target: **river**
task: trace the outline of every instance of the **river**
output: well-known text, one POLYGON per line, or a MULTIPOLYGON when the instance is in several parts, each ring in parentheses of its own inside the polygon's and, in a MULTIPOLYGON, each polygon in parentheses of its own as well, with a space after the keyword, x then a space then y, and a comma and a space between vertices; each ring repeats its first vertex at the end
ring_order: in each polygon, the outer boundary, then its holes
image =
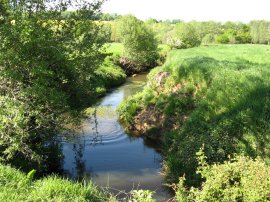
POLYGON ((171 196, 167 188, 163 185, 164 181, 163 177, 160 173, 162 168, 162 156, 159 151, 161 147, 158 143, 138 137, 133 137, 126 134, 118 120, 116 109, 123 99, 130 95, 142 90, 146 81, 146 73, 129 78, 125 84, 109 93, 104 97, 100 101, 95 107, 90 110, 93 115, 83 121, 82 126, 72 136, 66 137, 62 136, 62 146, 64 158, 63 170, 67 177, 74 179, 90 179, 96 184, 103 187, 108 187, 113 193, 117 193, 121 190, 127 192, 133 189, 145 189, 155 191, 154 198, 158 201, 167 201, 171 196))

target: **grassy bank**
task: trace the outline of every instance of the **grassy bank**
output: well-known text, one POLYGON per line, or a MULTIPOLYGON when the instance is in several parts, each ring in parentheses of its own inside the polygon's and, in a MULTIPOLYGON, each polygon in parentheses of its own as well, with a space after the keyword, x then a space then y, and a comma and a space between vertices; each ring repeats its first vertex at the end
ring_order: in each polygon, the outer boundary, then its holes
POLYGON ((253 157, 260 156, 268 161, 270 150, 270 126, 269 122, 270 106, 270 47, 265 45, 213 45, 183 50, 175 50, 171 51, 165 64, 161 67, 153 69, 149 75, 149 81, 144 91, 126 100, 119 108, 120 117, 126 124, 128 129, 144 129, 140 131, 146 133, 150 131, 152 137, 159 133, 155 131, 161 131, 166 145, 165 154, 165 169, 169 181, 177 181, 179 176, 185 175, 187 185, 197 185, 200 181, 200 176, 196 174, 197 163, 196 158, 196 153, 202 145, 205 145, 205 153, 208 163, 221 162, 227 159, 230 154, 243 154, 253 157), (137 121, 143 118, 145 123, 141 124, 137 121))
POLYGON ((110 57, 107 57, 100 68, 97 69, 95 73, 96 77, 96 90, 97 96, 102 96, 108 91, 115 87, 119 86, 125 82, 127 77, 125 73, 120 67, 116 65, 111 61, 110 57))
POLYGON ((107 44, 106 47, 106 53, 109 54, 105 59, 103 63, 95 72, 96 88, 96 92, 98 96, 102 96, 103 95, 109 90, 115 87, 119 86, 125 82, 127 77, 124 71, 118 66, 116 61, 120 54, 122 49, 123 49, 122 44, 116 43, 112 43, 114 44, 107 44))
POLYGON ((38 180, 33 180, 31 174, 26 175, 17 170, 12 168, 8 166, 0 165, 0 201, 11 201, 15 202, 30 201, 55 201, 59 202, 70 201, 89 201, 93 202, 114 201, 113 197, 109 195, 107 191, 98 189, 96 186, 89 182, 84 184, 73 182, 54 176, 38 180))

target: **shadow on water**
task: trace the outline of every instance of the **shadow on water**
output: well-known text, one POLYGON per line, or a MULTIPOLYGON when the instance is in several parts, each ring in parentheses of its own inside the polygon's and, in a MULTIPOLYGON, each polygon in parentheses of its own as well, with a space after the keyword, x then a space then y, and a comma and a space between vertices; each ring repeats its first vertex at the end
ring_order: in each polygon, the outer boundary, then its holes
POLYGON ((146 75, 140 75, 131 78, 122 86, 105 96, 95 107, 88 110, 90 116, 82 122, 81 130, 68 137, 63 135, 61 139, 64 157, 64 161, 63 165, 64 175, 72 179, 80 180, 90 179, 100 186, 105 187, 109 187, 113 192, 117 193, 121 190, 127 192, 133 189, 148 189, 156 192, 155 197, 158 201, 165 201, 172 196, 163 185, 163 176, 160 174, 162 170, 162 161, 163 159, 161 154, 162 144, 157 141, 130 136, 126 134, 118 120, 116 112, 116 108, 124 98, 137 92, 143 89, 146 79, 146 75))

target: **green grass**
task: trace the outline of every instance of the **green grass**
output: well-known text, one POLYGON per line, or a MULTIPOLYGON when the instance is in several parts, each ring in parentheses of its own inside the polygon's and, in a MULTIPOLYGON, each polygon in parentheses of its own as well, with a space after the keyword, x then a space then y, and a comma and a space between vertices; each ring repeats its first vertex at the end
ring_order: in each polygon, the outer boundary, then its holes
MULTIPOLYGON (((269 162, 270 150, 270 56, 270 46, 264 45, 213 45, 181 50, 172 50, 169 54, 166 63, 161 67, 152 70, 149 75, 149 81, 145 90, 138 97, 128 98, 136 105, 135 109, 140 110, 154 104, 155 109, 163 113, 166 118, 165 130, 167 130, 165 137, 165 163, 166 173, 169 181, 177 181, 179 176, 185 175, 189 185, 197 185, 200 181, 200 176, 196 174, 196 153, 202 145, 205 145, 205 152, 209 163, 222 162, 227 159, 230 154, 244 154, 253 157, 260 156, 269 162), (164 80, 164 84, 157 86, 156 74, 163 71, 170 72, 170 76, 164 80)), ((132 124, 132 117, 138 113, 134 111, 134 106, 126 101, 120 108, 120 115, 128 124, 132 124)))
POLYGON ((98 94, 102 95, 107 91, 112 88, 119 86, 125 82, 127 77, 125 73, 120 67, 116 65, 111 61, 110 57, 107 57, 100 68, 97 69, 95 73, 96 75, 96 83, 98 86, 97 90, 96 90, 98 94))
POLYGON ((70 201, 83 202, 89 201, 93 202, 114 201, 113 197, 104 190, 100 190, 94 185, 90 182, 84 184, 71 181, 54 176, 38 180, 33 180, 29 177, 19 171, 8 166, 0 165, 0 201, 24 202, 27 201, 46 201, 63 202, 70 201))
POLYGON ((119 86, 125 82, 127 77, 124 71, 120 67, 116 65, 117 61, 120 56, 121 52, 122 54, 123 45, 119 43, 112 43, 110 44, 106 44, 106 53, 112 54, 106 57, 102 65, 95 71, 96 81, 96 93, 98 97, 102 96, 109 90, 115 87, 119 86))
POLYGON ((123 44, 121 43, 108 43, 110 44, 106 44, 107 48, 107 52, 110 53, 112 53, 114 56, 117 55, 119 56, 122 55, 124 48, 123 44))

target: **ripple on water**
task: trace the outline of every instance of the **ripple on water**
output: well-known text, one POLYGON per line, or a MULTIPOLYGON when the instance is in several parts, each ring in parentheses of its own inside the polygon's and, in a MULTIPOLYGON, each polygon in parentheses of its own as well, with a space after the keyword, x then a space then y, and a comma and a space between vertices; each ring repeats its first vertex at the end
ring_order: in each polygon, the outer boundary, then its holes
POLYGON ((113 189, 129 191, 136 187, 153 190, 157 193, 153 197, 158 201, 165 201, 170 198, 170 194, 167 193, 162 185, 164 179, 160 174, 162 157, 160 153, 148 142, 141 138, 132 138, 126 135, 121 125, 119 124, 116 112, 116 108, 123 99, 139 91, 144 87, 145 75, 139 75, 128 79, 127 83, 108 94, 100 100, 98 106, 87 109, 86 112, 89 118, 83 121, 80 129, 70 127, 73 131, 73 135, 61 135, 64 158, 63 169, 65 174, 71 178, 76 179, 92 179, 97 185, 102 186, 108 185, 113 189))
POLYGON ((124 141, 128 138, 123 129, 116 118, 116 113, 114 109, 108 106, 103 106, 95 108, 89 108, 87 113, 91 112, 92 116, 83 122, 79 128, 75 131, 76 135, 62 136, 62 143, 77 143, 82 142, 86 145, 98 145, 111 144, 118 143, 124 141))

